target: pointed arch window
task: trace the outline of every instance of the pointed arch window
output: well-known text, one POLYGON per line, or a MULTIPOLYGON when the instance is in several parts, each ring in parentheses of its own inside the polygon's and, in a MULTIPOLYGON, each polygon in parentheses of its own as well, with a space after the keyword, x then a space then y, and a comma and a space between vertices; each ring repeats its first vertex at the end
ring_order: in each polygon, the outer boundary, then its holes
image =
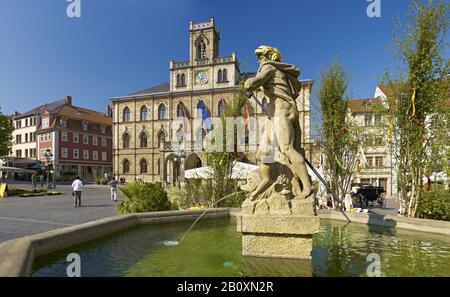
POLYGON ((130 148, 130 135, 128 133, 124 133, 123 138, 123 148, 126 149, 130 148))
POLYGON ((145 105, 141 107, 140 113, 140 117, 141 121, 145 121, 148 120, 148 110, 146 106, 145 105))
POLYGON ((206 57, 206 44, 203 39, 201 39, 197 46, 197 59, 205 59, 206 57))
POLYGON ((158 108, 158 118, 159 120, 167 118, 166 117, 166 106, 162 103, 161 103, 158 108))
POLYGON ((124 159, 123 162, 123 174, 128 174, 130 171, 130 161, 128 159, 124 159))
POLYGON ((182 118, 184 117, 183 113, 183 109, 180 103, 178 103, 177 108, 177 116, 178 118, 182 118))
POLYGON ((223 74, 221 69, 218 70, 217 79, 218 77, 217 82, 222 82, 223 80, 223 74))
POLYGON ((123 122, 129 122, 131 120, 131 116, 130 109, 127 107, 126 106, 123 110, 123 122))
POLYGON ((218 116, 220 117, 224 115, 225 111, 226 104, 225 99, 221 98, 218 103, 218 116))
POLYGON ((146 160, 144 159, 143 158, 140 162, 140 174, 147 174, 148 172, 148 164, 146 160))
POLYGON ((158 135, 158 146, 160 149, 162 145, 164 145, 166 137, 166 133, 164 131, 160 131, 158 135))
POLYGON ((181 84, 180 86, 184 86, 182 87, 186 86, 185 74, 183 73, 182 72, 180 80, 181 84))
POLYGON ((148 137, 146 132, 142 132, 140 136, 140 148, 147 148, 148 146, 148 137))
POLYGON ((226 69, 223 69, 222 76, 222 82, 228 82, 227 71, 226 69))
POLYGON ((179 74, 177 74, 176 79, 176 85, 177 87, 181 86, 181 75, 179 74))

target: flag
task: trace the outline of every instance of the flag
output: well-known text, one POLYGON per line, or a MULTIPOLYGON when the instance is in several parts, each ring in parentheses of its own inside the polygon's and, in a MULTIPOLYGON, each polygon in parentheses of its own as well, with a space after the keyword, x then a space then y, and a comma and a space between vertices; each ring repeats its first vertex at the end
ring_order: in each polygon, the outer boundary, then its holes
POLYGON ((179 102, 180 107, 182 112, 183 122, 184 133, 186 134, 190 132, 190 122, 187 110, 183 102, 179 102))
POLYGON ((210 131, 212 128, 211 122, 205 103, 201 100, 199 100, 197 104, 197 115, 201 117, 202 119, 202 126, 207 130, 205 131, 210 131))
POLYGON ((244 104, 242 111, 243 115, 244 123, 245 130, 248 130, 249 126, 249 108, 247 100, 244 104))

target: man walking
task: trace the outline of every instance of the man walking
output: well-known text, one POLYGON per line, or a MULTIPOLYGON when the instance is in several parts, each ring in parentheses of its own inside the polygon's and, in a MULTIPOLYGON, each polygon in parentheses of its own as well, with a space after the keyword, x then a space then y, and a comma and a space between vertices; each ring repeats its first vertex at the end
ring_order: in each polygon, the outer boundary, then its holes
POLYGON ((113 177, 110 182, 111 194, 111 201, 117 202, 117 182, 114 177, 113 177))
POLYGON ((76 177, 75 181, 72 184, 73 193, 74 197, 74 207, 81 207, 81 196, 83 188, 83 184, 79 177, 76 177))

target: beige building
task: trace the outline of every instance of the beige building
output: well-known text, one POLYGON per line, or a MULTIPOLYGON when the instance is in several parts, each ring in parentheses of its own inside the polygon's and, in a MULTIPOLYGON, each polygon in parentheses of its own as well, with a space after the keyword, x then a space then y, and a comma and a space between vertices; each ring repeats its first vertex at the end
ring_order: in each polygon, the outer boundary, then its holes
MULTIPOLYGON (((196 140, 202 144, 206 135, 214 127, 208 127, 206 118, 220 117, 226 106, 233 98, 238 88, 239 81, 244 74, 240 72, 238 59, 234 52, 227 56, 220 56, 220 30, 216 27, 214 17, 207 22, 189 22, 189 60, 180 62, 169 61, 169 82, 124 96, 112 98, 114 114, 113 119, 113 161, 114 173, 117 178, 124 178, 128 181, 138 180, 149 181, 161 181, 168 185, 183 182, 184 170, 201 167, 207 162, 201 147, 196 147, 196 140), (179 139, 179 130, 185 142, 183 151, 175 151, 171 146, 171 140, 179 139), (196 127, 195 122, 202 121, 202 127, 196 127)), ((305 79, 297 105, 300 112, 300 120, 303 131, 302 138, 305 148, 309 152, 309 124, 310 110, 309 106, 310 94, 313 82, 305 79)), ((261 109, 253 100, 249 107, 249 116, 261 117, 261 109)), ((251 152, 247 158, 252 161, 251 152)))
POLYGON ((354 183, 370 184, 376 186, 384 187, 388 196, 393 196, 397 195, 397 173, 395 167, 395 161, 388 145, 389 137, 386 128, 388 123, 388 119, 386 114, 382 112, 383 108, 387 108, 387 97, 384 90, 385 86, 377 86, 375 93, 374 98, 368 99, 362 99, 350 100, 349 107, 353 120, 361 127, 363 127, 366 144, 364 151, 364 156, 367 164, 361 164, 353 180, 354 183))

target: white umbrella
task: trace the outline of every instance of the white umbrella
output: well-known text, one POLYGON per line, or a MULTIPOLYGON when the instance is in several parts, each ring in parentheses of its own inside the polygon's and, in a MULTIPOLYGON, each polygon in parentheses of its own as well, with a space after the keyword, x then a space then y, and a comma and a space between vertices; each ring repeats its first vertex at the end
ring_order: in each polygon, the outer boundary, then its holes
MULTIPOLYGON (((250 164, 237 161, 234 161, 232 166, 231 179, 246 179, 251 171, 257 170, 258 166, 250 164)), ((214 170, 209 166, 205 166, 200 168, 190 169, 185 171, 185 179, 206 179, 214 177, 214 170)))

